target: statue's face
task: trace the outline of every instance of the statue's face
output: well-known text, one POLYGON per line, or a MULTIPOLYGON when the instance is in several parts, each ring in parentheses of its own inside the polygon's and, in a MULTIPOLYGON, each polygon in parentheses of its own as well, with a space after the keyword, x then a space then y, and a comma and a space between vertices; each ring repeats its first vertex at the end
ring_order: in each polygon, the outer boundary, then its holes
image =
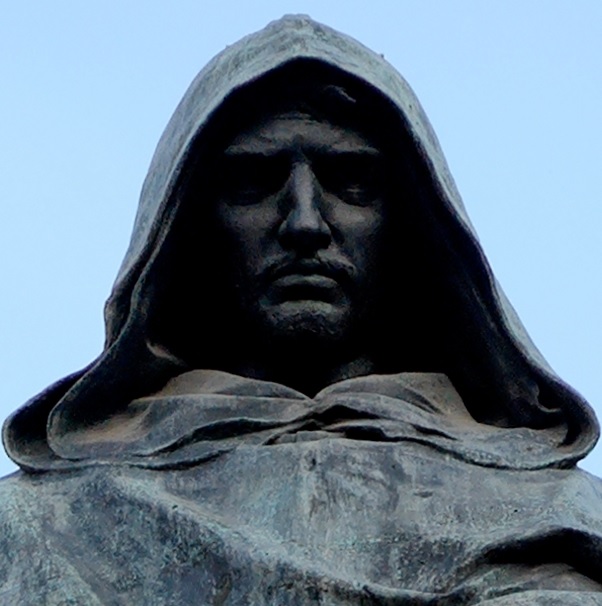
POLYGON ((225 244, 226 270, 232 278, 230 283, 245 318, 268 337, 308 339, 317 343, 342 342, 362 328, 371 312, 370 304, 375 298, 379 280, 379 263, 383 247, 386 209, 381 149, 356 130, 342 127, 304 115, 290 113, 277 115, 262 121, 236 136, 225 149, 218 171, 220 175, 216 213, 218 236, 225 244))

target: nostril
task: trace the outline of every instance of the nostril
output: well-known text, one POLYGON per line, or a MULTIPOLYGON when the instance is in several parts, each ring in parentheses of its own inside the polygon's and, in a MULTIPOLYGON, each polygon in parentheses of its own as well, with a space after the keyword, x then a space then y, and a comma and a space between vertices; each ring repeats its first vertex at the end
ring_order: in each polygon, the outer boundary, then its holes
POLYGON ((327 247, 331 240, 331 236, 330 229, 319 212, 303 212, 299 209, 295 209, 285 218, 280 227, 279 234, 282 245, 286 248, 307 249, 318 249, 327 247))

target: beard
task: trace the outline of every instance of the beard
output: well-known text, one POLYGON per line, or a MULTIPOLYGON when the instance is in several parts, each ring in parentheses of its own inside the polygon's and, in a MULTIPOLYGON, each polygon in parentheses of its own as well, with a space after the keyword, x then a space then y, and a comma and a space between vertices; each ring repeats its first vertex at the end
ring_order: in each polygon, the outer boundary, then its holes
POLYGON ((307 300, 300 301, 289 301, 265 308, 260 307, 256 312, 255 325, 272 346, 291 344, 298 347, 309 346, 315 347, 330 348, 342 345, 349 340, 354 324, 352 311, 347 307, 321 301, 307 300))

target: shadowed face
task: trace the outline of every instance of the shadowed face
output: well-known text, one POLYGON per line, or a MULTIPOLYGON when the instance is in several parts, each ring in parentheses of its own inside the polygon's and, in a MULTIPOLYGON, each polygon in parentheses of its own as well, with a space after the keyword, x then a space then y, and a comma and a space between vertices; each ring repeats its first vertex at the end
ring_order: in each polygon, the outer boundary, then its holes
POLYGON ((224 245, 226 283, 239 305, 243 318, 268 339, 289 339, 317 344, 343 344, 365 330, 379 283, 379 263, 383 247, 386 212, 382 153, 378 146, 354 129, 346 128, 301 113, 282 113, 260 122, 239 134, 226 147, 218 166, 218 197, 215 210, 218 236, 224 245))

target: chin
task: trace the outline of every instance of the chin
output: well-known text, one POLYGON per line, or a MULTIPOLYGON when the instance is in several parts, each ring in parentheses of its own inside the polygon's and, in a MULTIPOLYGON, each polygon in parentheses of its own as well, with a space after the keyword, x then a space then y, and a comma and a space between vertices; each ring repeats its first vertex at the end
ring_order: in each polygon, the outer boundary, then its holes
POLYGON ((326 346, 330 344, 339 344, 345 339, 351 324, 349 310, 332 304, 320 301, 289 301, 270 308, 264 315, 262 324, 266 327, 275 340, 295 340, 299 345, 308 344, 326 346))

